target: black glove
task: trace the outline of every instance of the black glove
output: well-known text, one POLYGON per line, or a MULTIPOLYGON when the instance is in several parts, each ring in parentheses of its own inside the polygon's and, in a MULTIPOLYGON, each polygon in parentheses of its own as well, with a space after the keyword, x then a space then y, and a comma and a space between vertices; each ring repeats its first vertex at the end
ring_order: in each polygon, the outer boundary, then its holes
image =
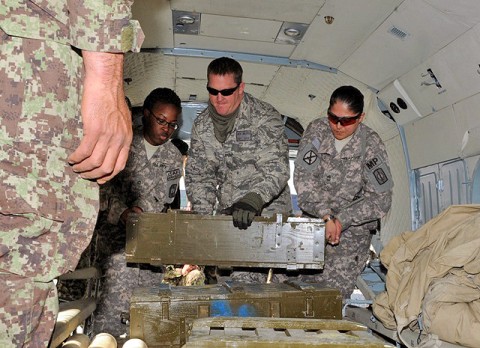
POLYGON ((232 211, 233 225, 240 229, 247 229, 251 225, 253 220, 256 215, 260 215, 262 209, 264 204, 262 198, 257 193, 251 192, 246 194, 243 198, 239 200, 232 205, 232 211))

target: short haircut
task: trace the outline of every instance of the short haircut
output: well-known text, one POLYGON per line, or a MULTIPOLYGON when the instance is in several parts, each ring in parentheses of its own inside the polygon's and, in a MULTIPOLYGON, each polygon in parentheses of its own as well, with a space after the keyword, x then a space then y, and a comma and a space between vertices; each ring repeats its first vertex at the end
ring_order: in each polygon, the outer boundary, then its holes
POLYGON ((143 105, 143 109, 152 110, 157 103, 164 104, 170 104, 175 106, 179 109, 180 113, 182 109, 181 105, 181 101, 178 95, 172 90, 168 88, 156 88, 150 92, 150 93, 146 98, 143 105))
POLYGON ((207 80, 211 74, 216 75, 221 75, 234 74, 234 81, 239 85, 242 81, 243 70, 240 64, 235 60, 231 58, 226 57, 222 57, 214 60, 208 65, 207 72, 207 80))
POLYGON ((334 91, 331 96, 329 105, 329 109, 337 102, 339 101, 348 105, 349 110, 356 114, 359 114, 363 112, 364 104, 364 97, 362 93, 356 88, 352 86, 341 86, 334 91))

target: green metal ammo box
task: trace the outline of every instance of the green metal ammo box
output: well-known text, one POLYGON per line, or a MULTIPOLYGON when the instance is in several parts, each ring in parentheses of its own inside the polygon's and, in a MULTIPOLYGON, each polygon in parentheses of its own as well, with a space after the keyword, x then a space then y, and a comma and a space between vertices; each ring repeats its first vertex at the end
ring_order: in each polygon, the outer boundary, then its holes
POLYGON ((251 226, 246 230, 239 230, 233 226, 231 216, 219 215, 215 216, 201 215, 180 211, 173 211, 166 213, 144 213, 139 215, 133 214, 127 224, 126 262, 139 263, 147 263, 155 265, 182 264, 210 265, 232 267, 248 267, 281 268, 290 270, 311 269, 322 269, 324 265, 325 233, 324 222, 320 219, 291 217, 286 218, 279 214, 271 218, 256 217, 251 226))
POLYGON ((174 287, 163 283, 160 287, 136 288, 131 299, 130 312, 130 337, 144 340, 149 348, 160 347, 180 347, 186 342, 193 320, 198 318, 231 316, 236 317, 266 317, 287 318, 342 319, 342 296, 338 290, 321 288, 318 284, 309 284, 296 282, 276 284, 247 284, 226 282, 228 283, 202 286, 174 287))

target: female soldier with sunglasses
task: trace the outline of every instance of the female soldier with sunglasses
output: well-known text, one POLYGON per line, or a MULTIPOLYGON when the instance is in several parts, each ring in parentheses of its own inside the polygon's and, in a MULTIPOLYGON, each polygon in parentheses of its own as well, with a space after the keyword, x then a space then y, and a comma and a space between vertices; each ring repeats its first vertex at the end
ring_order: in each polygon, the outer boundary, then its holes
POLYGON ((298 204, 304 213, 324 220, 327 245, 325 252, 325 267, 319 275, 300 275, 301 280, 320 283, 326 286, 340 289, 344 298, 349 298, 354 288, 357 277, 363 269, 367 260, 371 239, 371 231, 378 229, 378 220, 387 213, 391 205, 393 183, 390 173, 385 146, 377 133, 362 123, 365 116, 363 95, 357 88, 350 86, 343 86, 336 89, 331 96, 326 118, 320 118, 312 121, 303 134, 295 164, 294 181, 298 196, 298 204))

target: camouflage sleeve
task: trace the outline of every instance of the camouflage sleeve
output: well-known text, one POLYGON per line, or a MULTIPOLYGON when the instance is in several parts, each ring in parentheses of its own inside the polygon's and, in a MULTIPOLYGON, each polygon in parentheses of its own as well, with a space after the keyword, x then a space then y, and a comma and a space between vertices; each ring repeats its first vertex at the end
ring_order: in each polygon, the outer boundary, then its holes
POLYGON ((138 52, 143 41, 144 35, 137 21, 131 20, 131 7, 134 0, 67 0, 69 17, 70 44, 83 50, 102 52, 124 52, 131 51, 138 52))
POLYGON ((388 162, 388 158, 385 147, 379 136, 373 133, 369 138, 365 155, 363 171, 363 178, 364 184, 363 191, 363 195, 359 198, 340 210, 336 215, 342 224, 342 228, 345 229, 352 225, 360 225, 377 220, 386 215, 390 208, 392 200, 392 196, 393 182, 388 162))
POLYGON ((0 12, 0 19, 2 30, 12 36, 55 41, 63 44, 70 45, 82 50, 98 52, 125 52, 130 51, 138 52, 144 39, 144 35, 138 22, 131 19, 131 7, 134 0, 74 0, 52 1, 31 1, 3 0, 0 12))
POLYGON ((188 159, 187 160, 185 174, 185 181, 187 196, 192 205, 192 210, 201 214, 212 214, 216 203, 216 170, 214 162, 214 155, 207 152, 204 142, 199 133, 195 124, 192 129, 192 133, 188 159))
MULTIPOLYGON (((297 158, 295 162, 294 175, 294 184, 297 194, 297 199, 298 205, 303 212, 316 217, 322 217, 328 214, 332 214, 330 207, 333 206, 332 197, 329 195, 319 195, 311 188, 318 186, 318 179, 304 166, 298 164, 302 159, 298 157, 311 151, 318 151, 313 147, 311 145, 314 139, 314 138, 318 136, 318 131, 316 128, 316 121, 314 121, 308 125, 302 136, 297 153, 297 158)), ((317 161, 321 158, 320 157, 318 152, 314 154, 317 161)))
POLYGON ((258 129, 260 142, 258 150, 256 154, 256 162, 255 167, 258 171, 258 175, 253 176, 250 183, 251 191, 259 194, 262 198, 264 202, 269 202, 280 194, 288 183, 289 175, 290 177, 288 144, 284 129, 284 125, 280 113, 272 108, 266 111, 269 113, 263 118, 263 122, 258 124, 258 129))

